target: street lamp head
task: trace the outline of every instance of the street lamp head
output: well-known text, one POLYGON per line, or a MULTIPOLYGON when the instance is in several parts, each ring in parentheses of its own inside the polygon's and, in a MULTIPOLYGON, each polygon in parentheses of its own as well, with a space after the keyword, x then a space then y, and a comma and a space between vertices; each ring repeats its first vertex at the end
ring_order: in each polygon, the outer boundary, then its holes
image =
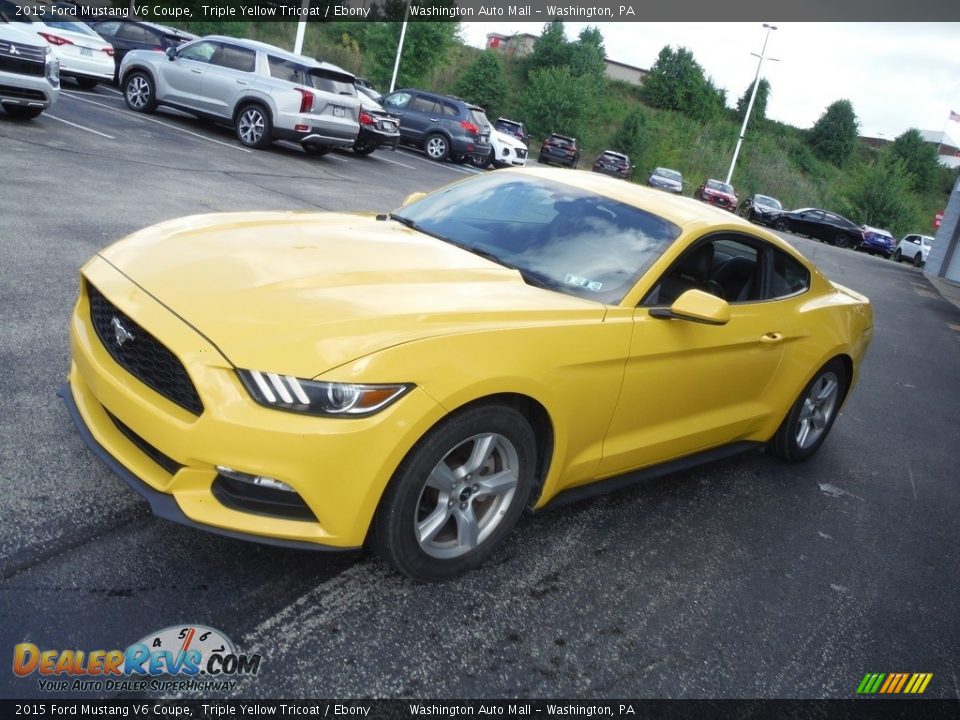
POLYGON ((778 30, 777 26, 772 25, 765 23, 763 25, 764 28, 767 28, 771 30, 778 30))

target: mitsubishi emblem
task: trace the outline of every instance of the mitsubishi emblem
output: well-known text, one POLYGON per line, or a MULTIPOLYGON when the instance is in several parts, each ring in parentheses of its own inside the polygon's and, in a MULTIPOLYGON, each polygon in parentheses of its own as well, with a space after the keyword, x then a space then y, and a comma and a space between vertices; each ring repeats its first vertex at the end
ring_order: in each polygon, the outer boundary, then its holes
POLYGON ((9 54, 12 55, 19 55, 21 54, 19 50, 17 49, 15 45, 11 44, 10 43, 9 50, 9 54))

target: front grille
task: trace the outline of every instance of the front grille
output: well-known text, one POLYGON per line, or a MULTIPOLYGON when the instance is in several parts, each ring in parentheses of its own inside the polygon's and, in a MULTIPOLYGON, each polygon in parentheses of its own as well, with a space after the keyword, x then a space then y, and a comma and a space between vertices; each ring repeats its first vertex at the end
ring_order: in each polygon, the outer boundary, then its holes
POLYGON ((5 57, 35 62, 43 66, 46 59, 46 48, 42 47, 0 40, 0 57, 5 57))
POLYGON ((44 62, 37 62, 21 58, 7 56, 0 54, 0 70, 11 73, 25 75, 41 77, 45 77, 45 66, 44 62))
POLYGON ((523 159, 527 157, 527 150, 525 149, 516 149, 516 154, 519 159, 523 159))
POLYGON ((30 100, 46 102, 47 98, 42 91, 22 88, 0 84, 0 96, 13 99, 30 100))
POLYGON ((111 413, 105 407, 104 409, 111 420, 120 432, 150 458, 172 475, 175 475, 183 466, 150 444, 131 429, 111 413))
POLYGON ((317 520, 316 516, 297 493, 260 486, 244 482, 218 474, 211 488, 213 494, 220 503, 229 508, 251 513, 295 520, 317 520))
POLYGON ((166 347, 111 303, 92 285, 87 283, 87 292, 90 303, 92 324, 106 350, 117 363, 146 385, 171 401, 197 416, 203 412, 203 405, 191 380, 180 360, 166 347))

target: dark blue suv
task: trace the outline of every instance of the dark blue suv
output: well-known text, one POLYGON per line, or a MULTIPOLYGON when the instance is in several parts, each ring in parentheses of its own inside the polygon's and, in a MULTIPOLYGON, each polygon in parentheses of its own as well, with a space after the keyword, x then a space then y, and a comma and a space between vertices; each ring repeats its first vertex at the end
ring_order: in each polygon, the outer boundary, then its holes
POLYGON ((415 89, 400 89, 383 98, 382 105, 387 112, 400 118, 400 133, 402 142, 422 147, 429 158, 438 161, 450 159, 461 161, 473 157, 484 159, 489 156, 491 147, 489 142, 491 126, 482 109, 454 96, 446 96, 415 89))

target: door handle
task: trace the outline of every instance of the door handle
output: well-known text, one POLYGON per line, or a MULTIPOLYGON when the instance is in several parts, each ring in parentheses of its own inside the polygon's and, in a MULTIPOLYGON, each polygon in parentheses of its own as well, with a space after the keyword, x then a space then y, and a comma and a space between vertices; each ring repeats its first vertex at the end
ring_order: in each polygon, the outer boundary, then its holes
POLYGON ((432 117, 430 118, 431 122, 438 122, 438 119, 436 117, 432 117))
POLYGON ((768 332, 760 337, 760 342, 763 344, 775 344, 781 342, 785 337, 782 333, 778 332, 768 332))
POLYGON ((202 70, 197 68, 191 68, 191 72, 192 72, 196 74, 202 74, 202 70))
POLYGON ((236 79, 236 83, 240 85, 247 85, 250 83, 247 81, 238 79, 237 81, 236 79))

